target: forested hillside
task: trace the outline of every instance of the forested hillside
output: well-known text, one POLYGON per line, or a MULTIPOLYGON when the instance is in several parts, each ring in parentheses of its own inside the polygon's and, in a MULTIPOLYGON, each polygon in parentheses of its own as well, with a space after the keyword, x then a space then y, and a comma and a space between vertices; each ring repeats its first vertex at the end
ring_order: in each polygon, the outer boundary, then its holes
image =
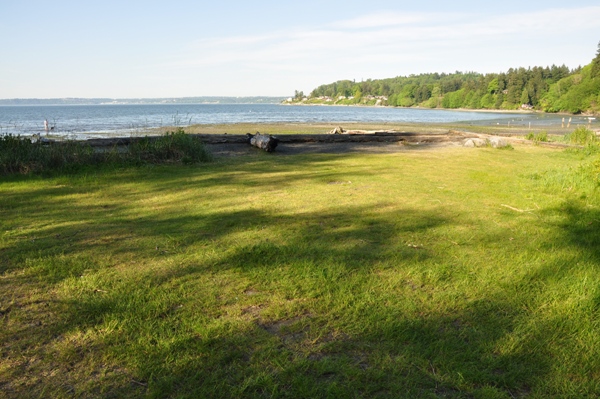
POLYGON ((482 74, 474 72, 446 74, 442 73, 424 74, 359 82, 343 80, 317 87, 306 98, 302 92, 297 92, 291 102, 313 104, 347 104, 384 105, 410 107, 415 106, 433 108, 503 109, 501 110, 534 109, 549 112, 592 113, 600 113, 600 42, 596 56, 589 65, 571 70, 565 65, 559 66, 510 69, 503 73, 482 74))

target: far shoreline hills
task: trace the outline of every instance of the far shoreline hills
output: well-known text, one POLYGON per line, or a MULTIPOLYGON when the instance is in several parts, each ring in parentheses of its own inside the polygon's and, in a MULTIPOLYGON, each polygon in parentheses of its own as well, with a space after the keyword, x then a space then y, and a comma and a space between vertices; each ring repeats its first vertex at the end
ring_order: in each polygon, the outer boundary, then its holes
POLYGON ((104 105, 141 105, 194 104, 279 104, 287 98, 283 97, 257 96, 232 97, 224 96, 202 96, 200 97, 160 98, 126 98, 122 99, 110 98, 53 98, 49 99, 29 98, 0 99, 0 105, 104 105))

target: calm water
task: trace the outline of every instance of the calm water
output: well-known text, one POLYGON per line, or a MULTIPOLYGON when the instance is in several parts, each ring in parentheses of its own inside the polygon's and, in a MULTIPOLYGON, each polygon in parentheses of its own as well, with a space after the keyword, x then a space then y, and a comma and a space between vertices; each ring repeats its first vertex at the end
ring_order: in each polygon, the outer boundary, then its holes
MULTIPOLYGON (((85 138, 144 133, 150 129, 165 126, 186 126, 194 124, 249 123, 303 122, 330 123, 357 122, 399 122, 422 123, 441 123, 464 122, 476 124, 502 124, 506 123, 519 124, 545 125, 560 124, 560 116, 529 114, 504 114, 480 112, 396 108, 311 106, 286 106, 271 104, 160 104, 128 105, 120 105, 26 106, 0 106, 0 134, 29 135, 44 132, 44 120, 48 121, 49 125, 54 128, 50 134, 58 136, 76 138, 85 138)), ((579 117, 572 123, 587 123, 587 118, 579 117)))

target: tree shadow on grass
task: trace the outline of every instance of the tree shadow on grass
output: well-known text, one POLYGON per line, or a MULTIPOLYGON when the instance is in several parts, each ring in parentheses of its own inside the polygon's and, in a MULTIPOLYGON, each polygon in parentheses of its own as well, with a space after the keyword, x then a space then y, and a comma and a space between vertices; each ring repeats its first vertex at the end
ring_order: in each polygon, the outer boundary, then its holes
MULTIPOLYGON (((361 315, 352 315, 308 307, 274 318, 260 313, 264 311, 260 305, 248 306, 241 314, 242 321, 223 325, 209 332, 202 328, 188 330, 181 334, 174 334, 177 329, 184 330, 176 311, 167 312, 154 334, 144 328, 140 335, 146 337, 147 341, 134 340, 125 349, 132 351, 135 365, 135 377, 146 386, 146 393, 152 396, 211 397, 381 397, 470 397, 474 395, 488 397, 513 397, 526 396, 534 390, 536 383, 549 372, 552 356, 539 348, 546 329, 553 325, 538 325, 534 333, 521 340, 517 348, 506 352, 501 344, 524 322, 524 315, 506 297, 492 295, 484 300, 473 302, 448 314, 431 312, 408 314, 400 307, 378 304, 361 307, 361 315)), ((82 316, 96 313, 100 310, 90 302, 84 302, 71 309, 74 324, 81 323, 82 316)), ((128 297, 112 297, 104 312, 119 312, 117 303, 127 303, 128 297)), ((122 314, 117 318, 130 319, 132 315, 122 314)), ((323 278, 324 291, 330 282, 323 278)))
POLYGON ((573 245, 579 248, 589 256, 593 260, 596 265, 600 265, 600 211, 594 208, 590 208, 581 202, 573 200, 565 202, 560 208, 551 211, 564 215, 564 219, 558 226, 563 233, 566 243, 573 245))
MULTIPOLYGON (((496 344, 518 325, 519 311, 498 292, 454 310, 434 310, 417 304, 435 294, 436 287, 420 285, 405 279, 389 297, 373 291, 372 279, 383 267, 401 274, 415 264, 442 261, 444 255, 407 245, 404 237, 454 222, 433 213, 404 209, 398 213, 374 211, 358 207, 339 207, 335 211, 310 213, 292 217, 255 211, 221 213, 203 226, 219 237, 260 224, 302 226, 292 235, 275 242, 265 239, 228 249, 209 262, 194 261, 160 271, 139 271, 135 284, 128 280, 99 291, 83 291, 75 300, 62 300, 51 306, 58 318, 46 325, 14 331, 14 338, 26 336, 33 342, 53 342, 67 339, 73 334, 91 334, 90 353, 83 350, 81 342, 74 343, 76 354, 64 354, 69 345, 53 351, 77 364, 90 362, 90 357, 102 353, 109 361, 103 377, 84 396, 94 392, 109 396, 248 397, 395 397, 401 392, 413 397, 469 397, 472 393, 525 394, 548 369, 549 358, 532 350, 535 338, 521 344, 523 349, 509 353, 497 352, 496 344), (250 282, 249 290, 218 293, 218 288, 204 287, 208 296, 196 295, 187 300, 173 292, 190 280, 227 271, 250 282), (411 311, 401 304, 403 300, 416 301, 411 311), (203 308, 204 301, 218 304, 211 309, 203 308), (240 305, 232 295, 244 296, 240 305)), ((63 393, 66 385, 82 390, 78 376, 58 361, 56 374, 39 379, 49 392, 63 393)), ((166 225, 183 223, 177 218, 147 229, 143 235, 161 235, 166 225)))
MULTIPOLYGON (((316 276, 315 284, 324 281, 321 264, 334 262, 346 270, 368 268, 386 258, 391 249, 388 243, 404 233, 423 231, 447 221, 434 214, 406 218, 410 211, 403 210, 401 215, 381 214, 362 207, 339 207, 337 211, 309 213, 293 216, 255 210, 214 212, 208 217, 200 215, 128 217, 129 207, 122 204, 111 207, 110 211, 119 214, 114 221, 98 225, 93 222, 106 209, 102 206, 72 204, 69 209, 55 210, 55 190, 37 190, 18 199, 25 210, 32 210, 28 217, 43 221, 33 236, 27 235, 2 249, 3 264, 2 269, 2 317, 6 327, 2 341, 11 365, 8 376, 15 381, 0 381, 7 392, 19 396, 26 392, 49 392, 59 395, 83 389, 81 379, 88 379, 92 386, 86 395, 136 396, 147 387, 152 392, 163 392, 166 385, 172 391, 188 392, 194 381, 182 381, 172 372, 156 377, 155 369, 162 370, 164 344, 155 349, 152 343, 153 325, 159 324, 159 333, 171 340, 182 340, 176 333, 178 296, 156 301, 155 296, 169 295, 170 288, 199 275, 227 270, 244 273, 260 268, 267 270, 276 264, 293 268, 297 262, 304 263, 316 276), (204 240, 214 241, 235 233, 249 231, 259 237, 253 244, 227 249, 209 262, 194 261, 161 271, 141 269, 134 279, 115 283, 111 287, 82 285, 76 299, 66 301, 53 291, 65 284, 79 286, 76 280, 113 267, 110 259, 95 258, 96 254, 107 253, 108 257, 126 254, 143 263, 202 250, 204 240), (150 337, 147 342, 124 346, 128 349, 144 355, 140 358, 134 357, 139 364, 121 367, 102 363, 79 373, 77 364, 95 363, 88 354, 117 357, 124 348, 119 341, 123 333, 138 343, 146 333, 150 337), (124 233, 134 234, 137 239, 159 243, 168 233, 181 236, 174 249, 135 247, 124 242, 124 233), (261 237, 260 226, 283 227, 292 224, 299 226, 293 234, 275 243, 261 237), (133 321, 145 327, 119 329, 100 338, 97 334, 111 323, 127 323, 133 321), (37 357, 47 360, 55 371, 48 376, 48 365, 30 364, 22 359, 37 357), (18 377, 36 374, 37 378, 26 381, 18 377), (84 220, 70 220, 74 215, 86 215, 84 220), (16 359, 15 347, 20 347, 21 360, 16 359), (33 292, 38 292, 39 299, 30 299, 33 292), (90 341, 81 334, 97 336, 90 341), (108 241, 101 239, 106 236, 117 237, 108 241), (56 354, 58 361, 48 361, 56 354), (173 327, 165 327, 173 320, 173 327), (63 221, 54 225, 53 220, 63 221)), ((215 359, 200 359, 193 355, 186 368, 201 362, 201 375, 209 364, 212 376, 221 376, 232 367, 216 369, 237 356, 228 342, 226 351, 217 353, 215 359)), ((408 248, 394 256, 427 259, 427 253, 408 248)), ((190 353, 187 345, 169 349, 170 357, 190 353)), ((185 340, 197 340, 184 333, 185 340)))
MULTIPOLYGON (((551 374, 553 355, 539 346, 547 339, 543 332, 564 321, 557 317, 535 325, 511 347, 514 333, 528 324, 528 313, 500 287, 479 298, 444 303, 444 288, 419 277, 418 271, 449 263, 450 253, 412 244, 411 238, 457 222, 439 213, 401 207, 391 212, 356 206, 336 206, 327 211, 290 215, 259 209, 232 210, 221 209, 197 215, 140 214, 126 201, 137 196, 134 192, 111 204, 75 205, 59 210, 51 203, 70 193, 61 188, 16 194, 9 200, 22 206, 2 212, 31 211, 29 218, 43 222, 34 234, 2 248, 2 345, 6 368, 0 386, 9 397, 42 395, 94 397, 411 397, 523 397, 535 392, 539 381, 551 374), (166 267, 130 270, 128 274, 110 274, 112 260, 96 257, 103 252, 145 264, 165 262, 166 267), (93 223, 106 212, 116 214, 103 224, 93 223), (243 236, 244 245, 235 245, 236 235, 243 236), (214 252, 209 256, 200 256, 207 246, 214 252), (69 288, 68 295, 54 292, 69 288), (29 298, 33 290, 40 299, 29 298), (213 246, 214 241, 231 245, 213 246), (19 286, 19 292, 7 292, 19 286)), ((192 172, 176 179, 154 182, 149 189, 159 191, 241 184, 235 173, 191 181, 192 172)), ((566 225, 564 247, 583 247, 597 264, 597 233, 566 225)), ((294 184, 307 176, 299 175, 262 180, 259 174, 248 183, 267 188, 272 184, 294 184)), ((346 181, 346 172, 331 171, 314 176, 325 183, 346 181)), ((516 279, 509 284, 516 287, 523 281, 516 279)), ((577 220, 582 209, 571 211, 577 220)), ((264 163, 259 171, 267 171, 269 164, 264 163)), ((293 171, 293 163, 283 169, 293 171)))
MULTIPOLYGON (((203 201, 208 203, 230 193, 235 196, 239 188, 248 187, 258 192, 275 190, 280 191, 308 180, 325 186, 349 183, 349 179, 379 173, 375 167, 368 170, 348 166, 341 170, 336 163, 336 157, 321 155, 273 164, 272 159, 250 160, 241 164, 249 169, 240 171, 240 165, 204 165, 187 169, 178 168, 176 177, 172 175, 173 170, 167 167, 144 169, 121 169, 107 172, 108 178, 99 172, 99 177, 89 176, 85 172, 58 179, 54 187, 44 187, 3 193, 0 203, 0 227, 11 244, 0 248, 0 273, 25 267, 24 260, 37 257, 78 254, 96 258, 98 251, 144 258, 151 258, 165 251, 165 246, 176 240, 180 250, 203 239, 213 240, 237 230, 252 226, 277 224, 279 219, 265 219, 253 211, 219 212, 215 205, 205 211, 187 215, 178 204, 194 201, 199 192, 203 201), (145 205, 154 193, 159 196, 169 193, 182 193, 167 204, 145 205), (306 164, 318 166, 319 173, 306 173, 306 164), (157 237, 152 246, 148 246, 147 237, 157 237), (131 181, 144 182, 139 186, 129 187, 131 181), (178 217, 171 217, 170 210, 185 215, 178 217), (117 186, 121 188, 107 194, 106 189, 117 186), (69 179, 75 179, 77 183, 69 184, 69 179), (217 194, 212 193, 216 189, 222 189, 217 194), (152 211, 142 213, 141 208, 152 211)), ((21 181, 26 181, 31 178, 25 177, 21 181)))

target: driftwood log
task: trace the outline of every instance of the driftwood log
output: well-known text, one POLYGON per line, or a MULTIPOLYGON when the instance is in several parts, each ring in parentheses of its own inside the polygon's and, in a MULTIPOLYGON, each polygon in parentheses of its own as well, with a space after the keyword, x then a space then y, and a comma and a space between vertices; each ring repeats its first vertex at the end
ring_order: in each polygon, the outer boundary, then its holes
POLYGON ((337 126, 337 127, 330 131, 329 134, 343 134, 347 132, 340 126, 337 126))
POLYGON ((248 133, 246 134, 247 140, 249 144, 261 149, 265 150, 267 152, 273 152, 277 146, 279 142, 277 138, 271 135, 263 135, 258 132, 254 135, 248 133))

